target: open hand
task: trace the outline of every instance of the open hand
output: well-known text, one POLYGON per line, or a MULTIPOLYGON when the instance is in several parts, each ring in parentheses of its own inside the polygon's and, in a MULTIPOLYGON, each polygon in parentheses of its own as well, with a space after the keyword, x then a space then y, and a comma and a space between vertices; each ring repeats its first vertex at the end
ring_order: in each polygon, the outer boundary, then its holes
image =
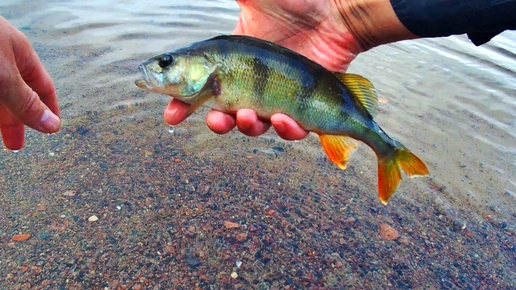
POLYGON ((9 149, 14 150, 22 149, 24 142, 24 135, 25 125, 44 133, 53 133, 60 130, 59 108, 57 103, 55 89, 52 81, 25 35, 10 24, 4 18, 0 17, 0 130, 4 145, 9 149))

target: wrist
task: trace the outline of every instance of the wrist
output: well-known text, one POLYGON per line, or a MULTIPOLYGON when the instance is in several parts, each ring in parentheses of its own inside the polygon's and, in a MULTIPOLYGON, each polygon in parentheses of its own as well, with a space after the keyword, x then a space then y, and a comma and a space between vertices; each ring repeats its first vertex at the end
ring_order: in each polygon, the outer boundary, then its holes
POLYGON ((344 24, 352 35, 362 51, 365 51, 380 45, 403 40, 418 38, 418 36, 409 31, 398 18, 389 0, 334 0, 344 24))

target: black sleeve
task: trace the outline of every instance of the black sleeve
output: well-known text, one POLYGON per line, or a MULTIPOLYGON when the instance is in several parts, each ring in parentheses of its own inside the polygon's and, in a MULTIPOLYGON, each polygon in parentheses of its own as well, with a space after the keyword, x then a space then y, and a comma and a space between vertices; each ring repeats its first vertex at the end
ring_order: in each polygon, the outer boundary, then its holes
POLYGON ((476 45, 480 45, 485 43, 498 34, 506 30, 516 29, 516 0, 390 0, 392 6, 397 16, 404 25, 408 29, 413 33, 421 37, 435 37, 448 36, 454 34, 462 34, 467 33, 471 41, 476 45))

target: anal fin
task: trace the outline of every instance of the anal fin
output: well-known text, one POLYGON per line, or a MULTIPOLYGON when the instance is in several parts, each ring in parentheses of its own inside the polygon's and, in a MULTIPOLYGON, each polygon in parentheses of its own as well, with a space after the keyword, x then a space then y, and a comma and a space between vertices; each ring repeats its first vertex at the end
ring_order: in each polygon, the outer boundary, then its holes
POLYGON ((359 142, 350 137, 346 136, 332 135, 328 135, 322 134, 319 135, 322 146, 327 155, 330 160, 334 163, 341 169, 345 170, 347 167, 347 162, 351 155, 354 150, 358 147, 359 142))

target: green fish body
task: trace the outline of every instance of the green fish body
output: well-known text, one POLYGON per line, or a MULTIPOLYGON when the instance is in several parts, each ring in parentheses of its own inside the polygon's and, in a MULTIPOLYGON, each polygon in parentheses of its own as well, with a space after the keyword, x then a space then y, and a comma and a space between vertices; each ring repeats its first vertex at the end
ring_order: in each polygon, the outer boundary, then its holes
POLYGON ((261 118, 269 119, 273 114, 280 113, 288 115, 303 128, 319 135, 323 147, 330 160, 344 170, 352 152, 358 145, 357 139, 373 149, 378 159, 378 177, 379 195, 382 202, 386 203, 395 190, 401 178, 400 167, 410 176, 428 175, 428 171, 424 163, 401 144, 387 135, 373 119, 376 112, 377 98, 372 84, 366 79, 358 75, 334 73, 294 51, 266 41, 246 36, 221 36, 196 43, 188 47, 154 57, 142 64, 139 68, 145 78, 135 81, 138 87, 152 91, 169 95, 191 105, 189 114, 202 105, 231 114, 242 108, 254 109, 261 118))

